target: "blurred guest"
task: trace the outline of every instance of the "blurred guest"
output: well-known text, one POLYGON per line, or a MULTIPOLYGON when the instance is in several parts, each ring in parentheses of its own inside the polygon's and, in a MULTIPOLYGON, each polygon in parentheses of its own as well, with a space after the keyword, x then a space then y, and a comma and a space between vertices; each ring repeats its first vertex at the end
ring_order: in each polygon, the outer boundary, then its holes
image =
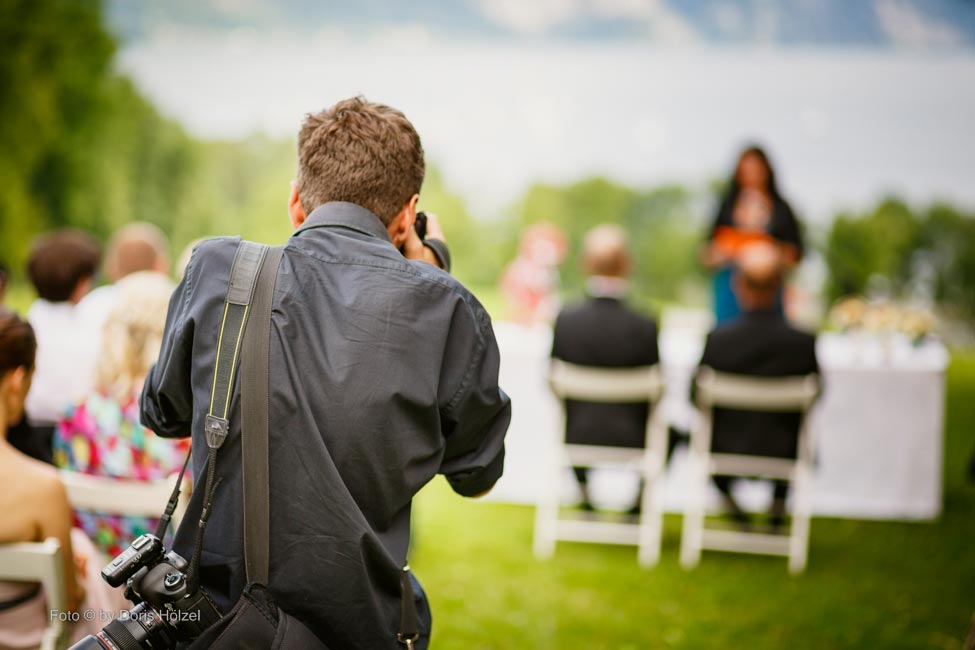
MULTIPOLYGON (((584 240, 583 263, 587 279, 587 299, 582 303, 562 310, 555 322, 552 357, 577 365, 618 368, 652 365, 658 362, 657 329, 655 321, 629 308, 625 302, 629 292, 628 280, 633 268, 633 260, 627 244, 628 237, 623 229, 614 225, 601 225, 588 232, 584 240)), ((649 404, 621 404, 591 403, 569 400, 566 404, 566 441, 571 444, 587 444, 639 448, 644 446, 649 404)), ((576 467, 574 471, 583 495, 583 508, 592 509, 588 486, 587 468, 576 467)), ((639 497, 632 511, 638 511, 639 497)))
MULTIPOLYGON (((54 439, 54 459, 57 466, 91 475, 144 480, 163 478, 179 470, 189 451, 190 440, 166 440, 158 437, 139 423, 139 398, 146 374, 159 353, 168 304, 174 285, 165 274, 144 271, 127 275, 115 285, 117 297, 104 325, 103 345, 98 360, 94 390, 68 410, 59 422, 54 439)), ((75 522, 109 556, 117 555, 137 536, 154 530, 157 521, 142 517, 121 517, 78 510, 75 522)))
POLYGON ((90 292, 101 257, 100 245, 89 235, 78 230, 64 229, 41 236, 34 243, 28 259, 28 275, 39 297, 31 306, 27 315, 37 337, 37 361, 32 390, 26 401, 28 418, 38 438, 38 444, 50 454, 50 443, 55 424, 66 407, 90 392, 97 350, 85 337, 84 323, 77 304, 90 292))
MULTIPOLYGON (((62 551, 68 606, 70 611, 93 610, 95 615, 78 616, 78 622, 70 623, 72 642, 104 626, 104 617, 97 612, 116 613, 126 605, 120 592, 109 588, 101 579, 98 570, 104 561, 81 532, 71 528, 71 513, 65 490, 53 468, 23 455, 8 444, 6 437, 8 424, 21 418, 34 370, 36 343, 31 326, 7 308, 0 307, 0 512, 0 543, 41 541, 52 537, 58 540, 62 551)), ((44 594, 36 583, 0 582, 0 648, 38 648, 52 612, 45 604, 44 594)))
MULTIPOLYGON (((13 448, 30 457, 51 464, 52 460, 49 438, 46 443, 33 429, 28 422, 26 417, 23 413, 18 420, 10 424, 7 431, 7 441, 13 448)), ((9 270, 5 263, 0 262, 0 306, 4 301, 9 279, 9 270)))
POLYGON ((550 223, 538 223, 531 226, 522 234, 518 256, 506 267, 500 284, 508 306, 508 318, 515 322, 529 325, 541 322, 549 324, 557 312, 559 283, 558 267, 564 259, 567 251, 566 237, 560 229, 550 223))
MULTIPOLYGON (((738 270, 735 276, 734 288, 743 312, 738 318, 719 326, 708 335, 700 364, 721 372, 768 377, 804 375, 818 372, 814 335, 793 329, 776 307, 781 286, 783 268, 790 262, 783 259, 783 249, 770 242, 756 242, 743 247, 736 259, 738 270)), ((766 413, 715 408, 713 416, 712 452, 790 458, 796 458, 800 418, 798 413, 766 413)), ((788 486, 786 481, 775 481, 770 523, 777 527, 783 523, 788 486)), ((726 506, 736 520, 746 523, 747 517, 731 494, 732 478, 725 476, 715 476, 714 481, 723 494, 726 506)))
MULTIPOLYGON (((717 322, 721 323, 737 317, 742 310, 731 285, 735 258, 742 247, 757 241, 769 242, 779 247, 784 270, 796 266, 804 252, 800 226, 790 206, 779 193, 773 169, 765 152, 757 146, 749 146, 740 156, 727 193, 722 202, 702 256, 704 264, 714 271, 714 308, 717 322)), ((782 287, 777 296, 777 309, 782 310, 782 287)))
POLYGON ((145 222, 132 222, 122 227, 113 235, 108 244, 103 265, 105 274, 109 284, 94 289, 80 302, 79 307, 94 348, 99 349, 102 330, 105 321, 115 304, 118 293, 115 284, 124 277, 140 271, 151 271, 167 275, 171 269, 166 235, 156 226, 145 222))

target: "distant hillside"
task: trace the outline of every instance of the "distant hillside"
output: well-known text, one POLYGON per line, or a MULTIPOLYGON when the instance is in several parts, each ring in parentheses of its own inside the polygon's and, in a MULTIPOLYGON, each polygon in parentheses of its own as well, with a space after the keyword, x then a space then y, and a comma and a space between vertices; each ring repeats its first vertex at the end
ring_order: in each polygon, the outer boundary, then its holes
POLYGON ((975 48, 975 0, 545 0, 460 0, 452 2, 441 0, 362 0, 352 3, 335 0, 169 0, 160 3, 141 0, 106 0, 112 28, 127 42, 141 41, 159 29, 191 27, 214 31, 246 27, 302 33, 338 28, 353 34, 407 26, 439 38, 523 39, 541 37, 558 40, 611 41, 639 41, 673 45, 698 44, 763 44, 824 47, 840 46, 937 49, 975 48))

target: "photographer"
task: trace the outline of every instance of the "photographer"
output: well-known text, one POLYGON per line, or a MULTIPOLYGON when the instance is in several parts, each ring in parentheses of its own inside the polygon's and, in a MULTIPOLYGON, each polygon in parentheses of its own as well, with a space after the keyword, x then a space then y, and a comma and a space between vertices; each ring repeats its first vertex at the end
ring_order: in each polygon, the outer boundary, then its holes
MULTIPOLYGON (((443 473, 458 494, 474 497, 489 490, 503 473, 504 436, 510 419, 510 401, 497 385, 499 355, 489 317, 473 295, 437 266, 444 261, 435 246, 425 245, 415 230, 416 206, 425 168, 420 138, 402 112, 354 97, 306 118, 298 137, 298 174, 289 199, 290 220, 296 230, 285 247, 274 294, 269 356, 270 470, 270 591, 282 609, 306 623, 332 650, 402 648, 396 639, 401 607, 398 570, 407 561, 412 497, 437 473, 443 473)), ((219 238, 199 244, 172 298, 160 358, 147 377, 142 402, 142 422, 162 436, 192 437, 196 484, 202 484, 207 448, 203 425, 211 394, 218 334, 237 238, 219 238)), ((237 387, 230 403, 231 430, 216 466, 218 484, 203 546, 200 583, 225 613, 245 585, 240 457, 240 391, 237 387)), ((183 557, 190 556, 203 495, 195 491, 174 546, 183 557)), ((414 648, 427 648, 431 619, 425 595, 413 580, 421 634, 414 648)), ((428 235, 443 238, 435 219, 430 219, 428 235)))

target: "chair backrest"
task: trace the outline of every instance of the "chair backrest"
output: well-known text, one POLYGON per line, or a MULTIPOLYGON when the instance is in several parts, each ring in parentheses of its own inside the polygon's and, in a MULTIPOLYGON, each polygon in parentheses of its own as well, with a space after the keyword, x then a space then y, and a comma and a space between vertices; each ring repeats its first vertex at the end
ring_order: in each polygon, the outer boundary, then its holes
POLYGON ((592 402, 614 403, 653 402, 660 397, 663 386, 658 365, 627 368, 611 368, 584 366, 569 363, 556 359, 552 359, 548 381, 552 390, 558 398, 592 402))
POLYGON ((696 400, 699 406, 706 409, 715 407, 767 412, 805 412, 813 405, 819 393, 819 378, 814 374, 799 376, 769 377, 757 377, 719 372, 705 366, 698 374, 696 382, 696 400))
MULTIPOLYGON (((56 538, 49 538, 42 542, 0 544, 0 580, 40 582, 44 590, 48 610, 55 612, 68 612, 67 594, 61 548, 56 538)), ((66 627, 55 616, 50 618, 43 648, 58 648, 67 647, 66 627)))
POLYGON ((90 510, 125 516, 159 517, 165 508, 175 483, 178 473, 166 478, 150 481, 96 477, 62 469, 59 474, 66 489, 71 506, 76 509, 90 510))

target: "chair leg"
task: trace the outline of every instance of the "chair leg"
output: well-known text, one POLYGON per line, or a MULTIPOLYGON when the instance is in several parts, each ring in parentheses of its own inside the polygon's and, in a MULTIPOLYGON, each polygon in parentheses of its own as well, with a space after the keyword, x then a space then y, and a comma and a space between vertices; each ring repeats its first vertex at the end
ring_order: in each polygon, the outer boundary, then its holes
POLYGON ((557 534, 562 464, 555 460, 549 470, 549 479, 545 481, 544 492, 536 508, 533 550, 536 557, 540 559, 550 558, 554 554, 557 534))
POLYGON ((645 568, 654 566, 659 562, 662 534, 662 520, 663 516, 659 488, 661 484, 660 473, 656 472, 654 476, 645 478, 644 490, 641 496, 641 508, 638 559, 640 565, 645 568))
POLYGON ((706 494, 707 469, 705 460, 692 452, 691 457, 692 464, 688 497, 682 528, 680 561, 682 568, 689 569, 695 567, 699 562, 702 548, 704 517, 704 509, 706 494))
POLYGON ((794 490, 793 499, 793 517, 790 532, 789 572, 794 575, 804 572, 807 565, 810 528, 811 507, 809 501, 809 468, 800 464, 796 468, 793 486, 794 490))

